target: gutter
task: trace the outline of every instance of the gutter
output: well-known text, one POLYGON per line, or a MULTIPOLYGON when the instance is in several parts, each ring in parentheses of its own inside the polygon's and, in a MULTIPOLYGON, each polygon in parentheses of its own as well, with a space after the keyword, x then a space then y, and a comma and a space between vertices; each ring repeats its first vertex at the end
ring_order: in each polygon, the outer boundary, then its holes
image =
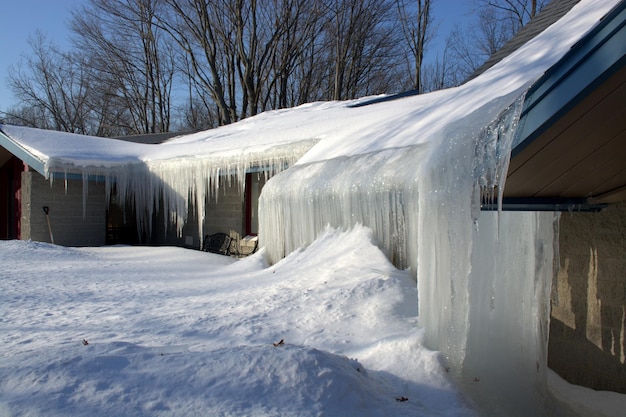
MULTIPOLYGON (((502 211, 541 211, 564 212, 599 212, 608 206, 607 204, 595 203, 591 200, 586 198, 544 198, 522 197, 505 197, 502 201, 502 211)), ((481 204, 481 211, 498 211, 498 201, 487 201, 483 200, 481 204)))

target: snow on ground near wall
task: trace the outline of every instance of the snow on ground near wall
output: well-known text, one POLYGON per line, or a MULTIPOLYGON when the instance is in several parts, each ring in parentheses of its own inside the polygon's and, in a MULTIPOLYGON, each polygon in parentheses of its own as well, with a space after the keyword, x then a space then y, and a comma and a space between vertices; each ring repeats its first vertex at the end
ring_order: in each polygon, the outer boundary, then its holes
POLYGON ((143 415, 368 416, 394 415, 447 416, 474 416, 440 364, 438 354, 421 347, 421 332, 416 327, 416 293, 414 281, 405 272, 394 269, 372 243, 370 231, 359 226, 347 234, 329 230, 309 248, 297 252, 269 268, 260 253, 242 260, 178 248, 131 247, 64 248, 43 243, 0 240, 0 341, 0 416, 143 415), (283 339, 284 345, 272 346, 283 339))
POLYGON ((614 392, 606 391, 596 391, 588 388, 570 384, 553 371, 549 370, 548 375, 548 381, 552 396, 565 404, 567 404, 573 415, 580 417, 623 417, 626 409, 626 395, 614 392))

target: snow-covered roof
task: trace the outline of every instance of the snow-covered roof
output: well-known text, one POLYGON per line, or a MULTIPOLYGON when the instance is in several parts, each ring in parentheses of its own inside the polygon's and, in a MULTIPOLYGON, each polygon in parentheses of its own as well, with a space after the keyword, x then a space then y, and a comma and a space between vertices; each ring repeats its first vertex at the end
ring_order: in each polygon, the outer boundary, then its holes
POLYGON ((85 171, 115 175, 116 170, 131 165, 142 165, 169 161, 194 160, 214 160, 223 162, 225 167, 240 159, 242 155, 248 155, 253 163, 254 159, 249 155, 261 155, 271 153, 286 154, 287 149, 293 153, 295 148, 301 148, 302 143, 309 143, 309 148, 316 138, 266 136, 258 137, 249 133, 249 120, 244 120, 239 123, 221 128, 175 138, 158 145, 141 143, 134 143, 129 141, 8 125, 0 125, 0 145, 6 148, 46 177, 51 173, 80 173, 85 171))
POLYGON ((49 172, 54 172, 63 166, 73 165, 77 167, 99 167, 115 165, 137 163, 141 152, 141 146, 128 142, 91 136, 8 125, 0 125, 0 146, 3 146, 43 175, 48 176, 49 172))

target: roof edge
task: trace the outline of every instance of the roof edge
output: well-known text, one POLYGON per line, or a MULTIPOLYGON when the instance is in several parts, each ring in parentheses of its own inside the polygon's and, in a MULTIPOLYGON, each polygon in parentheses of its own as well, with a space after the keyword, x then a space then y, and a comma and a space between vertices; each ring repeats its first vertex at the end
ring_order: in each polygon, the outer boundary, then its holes
POLYGON ((0 145, 12 154, 21 160, 36 171, 45 177, 47 177, 47 171, 45 162, 19 144, 2 130, 3 125, 0 125, 0 145))

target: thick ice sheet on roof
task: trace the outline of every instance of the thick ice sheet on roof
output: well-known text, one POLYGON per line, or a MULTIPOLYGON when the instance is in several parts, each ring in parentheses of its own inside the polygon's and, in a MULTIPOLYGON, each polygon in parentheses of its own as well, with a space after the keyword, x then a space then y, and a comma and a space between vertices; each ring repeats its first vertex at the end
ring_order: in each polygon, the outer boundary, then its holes
POLYGON ((570 13, 480 76, 459 87, 422 95, 380 103, 362 108, 346 110, 341 116, 346 125, 339 132, 330 134, 298 162, 304 163, 346 155, 362 154, 383 149, 410 146, 429 141, 448 125, 468 115, 497 98, 528 87, 556 62, 619 1, 588 0, 580 2, 570 13))

